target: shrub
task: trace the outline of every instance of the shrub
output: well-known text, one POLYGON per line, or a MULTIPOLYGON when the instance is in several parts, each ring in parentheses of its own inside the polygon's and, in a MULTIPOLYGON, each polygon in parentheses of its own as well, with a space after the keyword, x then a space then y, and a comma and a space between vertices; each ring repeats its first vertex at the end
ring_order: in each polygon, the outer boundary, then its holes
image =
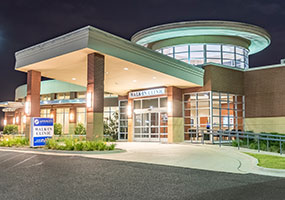
POLYGON ((106 151, 114 150, 115 148, 115 144, 108 145, 105 143, 101 141, 81 141, 77 139, 69 138, 65 138, 62 142, 58 140, 52 139, 48 139, 46 143, 46 147, 49 149, 60 150, 66 150, 73 151, 71 150, 82 151, 101 151, 108 150, 106 151))
POLYGON ((58 145, 59 146, 56 140, 54 139, 47 139, 46 143, 46 147, 49 149, 58 149, 58 145))
POLYGON ((54 135, 61 135, 62 133, 62 125, 59 123, 54 123, 54 135))
POLYGON ((5 147, 10 147, 14 146, 18 147, 27 146, 29 145, 29 140, 24 137, 16 137, 12 138, 1 138, 0 141, 0 146, 5 147))
POLYGON ((74 150, 74 140, 73 139, 65 138, 64 142, 65 146, 65 150, 74 150))
POLYGON ((16 125, 7 125, 4 127, 3 134, 18 134, 18 126, 16 125))
POLYGON ((114 141, 115 140, 118 138, 118 113, 116 112, 114 113, 113 114, 112 118, 105 121, 104 122, 104 135, 111 137, 114 141))
POLYGON ((74 132, 76 136, 77 135, 86 135, 86 130, 84 126, 84 124, 80 123, 78 124, 77 125, 74 132))

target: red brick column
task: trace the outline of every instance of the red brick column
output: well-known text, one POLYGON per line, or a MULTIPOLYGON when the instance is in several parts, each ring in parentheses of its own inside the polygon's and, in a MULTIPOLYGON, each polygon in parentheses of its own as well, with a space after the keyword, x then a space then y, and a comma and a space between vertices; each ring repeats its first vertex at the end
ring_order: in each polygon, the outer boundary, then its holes
POLYGON ((31 118, 34 117, 40 117, 40 98, 41 78, 41 73, 37 71, 31 70, 27 72, 27 94, 25 108, 26 120, 26 124, 24 132, 25 132, 25 136, 28 138, 30 138, 30 128, 31 118), (28 109, 26 109, 27 106, 28 109))
POLYGON ((93 53, 88 55, 87 78, 87 99, 86 97, 87 103, 86 102, 87 110, 87 135, 86 133, 87 140, 103 139, 103 125, 104 103, 104 69, 105 65, 104 60, 104 56, 97 53, 93 53), (91 100, 89 105, 88 101, 91 100))

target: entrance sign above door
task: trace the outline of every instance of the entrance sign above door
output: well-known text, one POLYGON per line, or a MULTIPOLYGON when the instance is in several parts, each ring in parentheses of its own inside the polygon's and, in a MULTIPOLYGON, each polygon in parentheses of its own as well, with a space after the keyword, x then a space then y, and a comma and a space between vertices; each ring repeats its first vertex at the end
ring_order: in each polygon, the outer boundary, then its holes
POLYGON ((46 144, 46 140, 49 138, 53 138, 52 137, 54 133, 54 123, 53 118, 32 118, 31 123, 31 133, 30 146, 32 147, 43 146, 46 144))
POLYGON ((157 89, 153 89, 138 91, 130 92, 129 94, 129 98, 147 97, 152 96, 162 95, 166 94, 166 88, 155 88, 157 89))

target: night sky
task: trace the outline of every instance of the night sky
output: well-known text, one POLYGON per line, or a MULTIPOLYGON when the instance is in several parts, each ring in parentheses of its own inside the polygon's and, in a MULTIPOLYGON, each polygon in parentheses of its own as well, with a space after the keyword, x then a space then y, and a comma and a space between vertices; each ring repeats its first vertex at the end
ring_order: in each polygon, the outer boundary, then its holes
POLYGON ((1 1, 0 8, 0 101, 14 100, 14 90, 18 86, 26 83, 26 74, 14 70, 15 59, 13 54, 17 51, 85 26, 90 25, 127 39, 130 39, 133 34, 142 29, 152 26, 167 23, 194 20, 226 20, 242 22, 254 24, 264 28, 272 35, 272 43, 266 50, 250 57, 250 66, 253 67, 264 65, 279 63, 281 58, 285 58, 284 48, 285 46, 285 0, 257 0, 253 1, 247 0, 155 0, 118 0, 114 1, 106 0, 79 0, 75 1, 29 0, 11 0, 9 1, 1 1))

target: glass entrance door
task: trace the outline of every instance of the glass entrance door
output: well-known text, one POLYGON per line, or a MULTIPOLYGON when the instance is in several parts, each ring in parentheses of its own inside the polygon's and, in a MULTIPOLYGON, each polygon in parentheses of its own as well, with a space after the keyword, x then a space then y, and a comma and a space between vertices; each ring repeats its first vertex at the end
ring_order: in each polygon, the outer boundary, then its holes
POLYGON ((134 116, 135 121, 134 124, 134 140, 137 141, 160 141, 160 113, 158 112, 147 112, 143 113, 135 113, 134 116))

